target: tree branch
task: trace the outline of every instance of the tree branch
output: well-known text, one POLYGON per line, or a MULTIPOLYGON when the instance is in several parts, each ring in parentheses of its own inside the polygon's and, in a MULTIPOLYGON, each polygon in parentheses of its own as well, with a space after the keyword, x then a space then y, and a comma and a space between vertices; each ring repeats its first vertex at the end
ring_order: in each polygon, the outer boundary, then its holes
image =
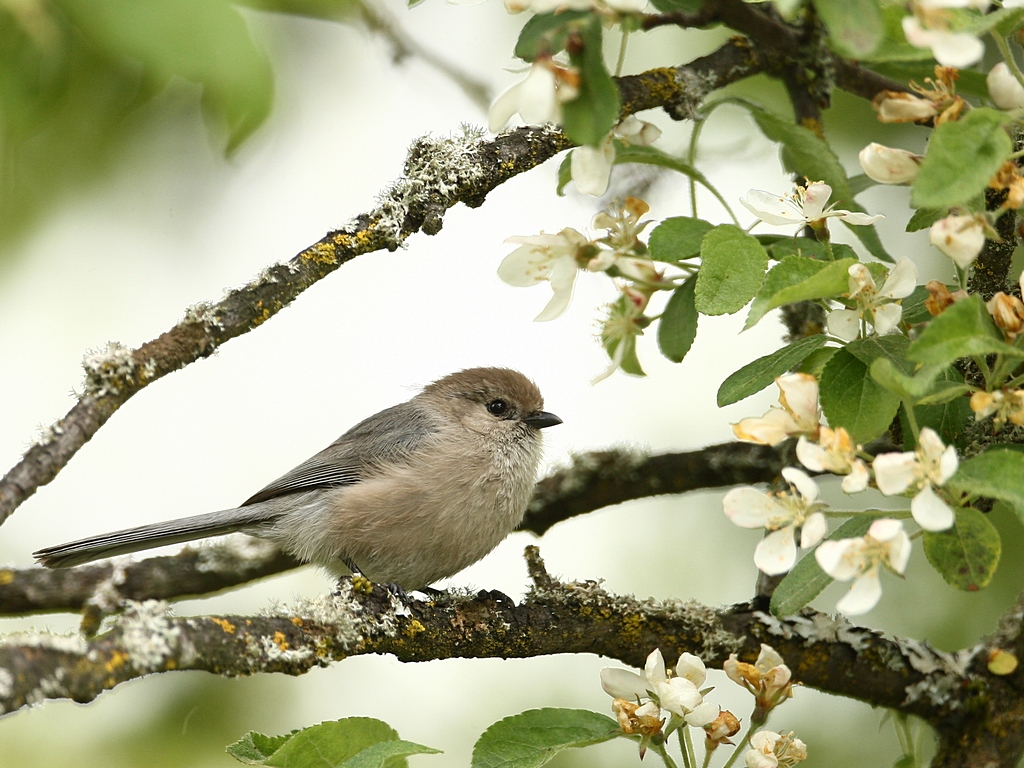
POLYGON ((698 654, 711 666, 720 667, 732 652, 753 661, 763 641, 777 648, 802 684, 914 714, 931 722, 961 709, 967 697, 983 697, 991 681, 965 669, 971 653, 944 654, 914 641, 888 640, 878 634, 812 611, 781 621, 743 604, 717 611, 695 602, 643 600, 609 594, 593 582, 560 584, 547 573, 535 547, 526 552, 536 585, 519 606, 499 592, 482 592, 474 596, 446 594, 427 602, 411 601, 403 610, 385 589, 344 578, 335 594, 307 601, 276 615, 173 617, 159 601, 136 603, 105 633, 88 641, 81 637, 38 635, 10 637, 0 647, 0 712, 11 712, 41 700, 68 698, 84 703, 128 680, 164 671, 201 670, 227 676, 274 672, 296 675, 353 655, 389 653, 406 662, 446 658, 524 658, 560 653, 597 653, 640 668, 651 649, 659 647, 668 659, 686 650, 698 654))

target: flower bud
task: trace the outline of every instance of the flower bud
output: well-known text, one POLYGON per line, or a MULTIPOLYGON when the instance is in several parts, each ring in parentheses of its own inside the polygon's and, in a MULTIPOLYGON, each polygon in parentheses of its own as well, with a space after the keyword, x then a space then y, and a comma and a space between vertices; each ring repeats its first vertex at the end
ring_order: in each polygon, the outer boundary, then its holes
POLYGON ((1024 107, 1024 89, 1010 71, 1006 63, 1000 62, 993 67, 986 78, 988 90, 993 102, 1001 109, 1008 110, 1024 107))
POLYGON ((939 110, 931 100, 919 97, 907 92, 889 91, 881 91, 872 102, 872 106, 878 113, 878 120, 884 123, 895 123, 925 121, 932 119, 939 114, 939 110))
POLYGON ((983 222, 975 215, 951 215, 936 222, 930 229, 929 239, 932 244, 949 257, 962 269, 967 269, 977 259, 985 242, 985 234, 983 222))
POLYGON ((739 721, 729 710, 722 710, 716 719, 704 726, 707 741, 710 748, 714 748, 721 744, 734 744, 728 738, 739 732, 741 726, 739 721))
POLYGON ((892 148, 876 143, 871 143, 860 152, 859 159, 862 168, 868 177, 878 182, 888 184, 904 184, 913 181, 916 176, 923 157, 905 150, 892 148))
POLYGON ((948 289, 946 285, 937 280, 931 280, 924 286, 930 295, 925 301, 925 306, 931 315, 937 316, 954 303, 968 297, 967 293, 962 289, 952 293, 948 289))

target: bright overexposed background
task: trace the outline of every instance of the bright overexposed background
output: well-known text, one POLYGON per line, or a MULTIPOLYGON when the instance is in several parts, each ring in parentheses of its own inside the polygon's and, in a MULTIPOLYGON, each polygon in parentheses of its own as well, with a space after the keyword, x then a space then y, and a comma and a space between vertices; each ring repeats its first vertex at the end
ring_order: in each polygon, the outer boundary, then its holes
MULTIPOLYGON (((312 288, 271 321, 203 360, 148 387, 123 407, 52 483, 27 501, 1 529, 0 561, 27 568, 40 547, 103 531, 233 506, 373 412, 411 396, 421 385, 458 368, 481 365, 513 366, 535 379, 564 425, 545 431, 548 468, 575 452, 622 444, 652 451, 687 450, 731 439, 729 422, 767 410, 773 390, 720 411, 714 394, 725 375, 779 346, 781 328, 772 318, 739 335, 744 314, 701 321, 701 333, 683 365, 661 359, 651 336, 638 343, 648 379, 617 375, 595 387, 588 382, 608 361, 594 338, 599 306, 615 297, 605 276, 581 275, 570 311, 553 323, 531 322, 550 296, 545 285, 527 291, 506 286, 495 276, 508 236, 586 227, 603 202, 554 192, 557 159, 500 187, 478 210, 451 209, 439 236, 413 236, 404 251, 361 256, 312 288)), ((373 205, 374 196, 400 175, 407 145, 422 134, 444 135, 486 117, 451 81, 415 57, 394 64, 387 43, 353 27, 251 12, 246 18, 272 58, 277 80, 276 106, 269 122, 229 161, 212 144, 195 107, 198 91, 176 86, 146 109, 168 116, 167 129, 139 134, 109 180, 53 210, 0 266, 0 467, 12 467, 38 431, 66 412, 81 381, 81 355, 114 340, 134 347, 171 327, 191 304, 214 299, 373 205)), ((404 665, 389 657, 356 657, 299 678, 276 676, 229 680, 200 673, 166 674, 126 684, 86 706, 54 701, 0 719, 0 766, 234 766, 222 749, 249 729, 276 734, 324 720, 356 715, 386 719, 403 737, 444 750, 445 755, 412 757, 413 766, 467 766, 474 740, 492 721, 529 708, 560 705, 609 711, 597 674, 609 660, 585 655, 524 660, 456 660, 404 665)), ((756 576, 750 556, 758 534, 732 527, 721 513, 719 492, 624 504, 560 524, 541 539, 515 533, 486 559, 451 580, 452 585, 502 590, 517 599, 528 585, 521 549, 538 542, 551 572, 567 579, 603 579, 609 591, 727 604, 748 599, 756 576)), ((916 557, 904 584, 887 581, 885 599, 864 623, 955 649, 992 628, 994 612, 1021 579, 1020 566, 1004 565, 995 587, 980 595, 954 594, 916 557)), ((413 9, 389 7, 416 39, 499 90, 517 80, 510 53, 523 19, 507 16, 498 2, 460 8, 434 1, 413 9)), ((800 689, 772 722, 809 742, 812 766, 882 764, 896 756, 896 739, 869 707, 800 689)), ((721 109, 704 135, 700 166, 732 202, 751 187, 784 191, 788 184, 775 148, 738 112, 721 109)), ((253 611, 331 588, 326 575, 307 568, 217 597, 175 605, 180 614, 253 611)), ((870 210, 890 214, 880 231, 887 242, 920 254, 923 277, 947 277, 948 265, 928 261, 921 234, 905 237, 906 190, 886 188, 861 197, 870 210)), ((647 43, 633 42, 626 71, 686 61, 714 48, 714 36, 659 30, 647 43)), ((646 194, 653 219, 689 213, 685 179, 661 175, 646 194)), ((633 765, 635 748, 625 742, 561 756, 554 765, 633 765)), ((0 632, 34 628, 74 632, 77 616, 0 620, 0 632)), ((746 718, 750 702, 718 672, 714 699, 746 718)), ((679 151, 689 131, 660 114, 645 115, 665 128, 664 148, 679 151)), ((830 126, 847 133, 872 124, 862 113, 830 126)), ((774 99, 776 88, 761 78, 746 93, 774 99)), ((919 148, 924 132, 903 131, 903 147, 919 148)), ((702 197, 701 214, 715 220, 722 212, 702 197)), ((858 147, 850 143, 842 157, 852 172, 858 147)), ((829 610, 839 592, 829 590, 817 604, 829 610)), ((1012 535, 1014 521, 998 521, 1012 535)))

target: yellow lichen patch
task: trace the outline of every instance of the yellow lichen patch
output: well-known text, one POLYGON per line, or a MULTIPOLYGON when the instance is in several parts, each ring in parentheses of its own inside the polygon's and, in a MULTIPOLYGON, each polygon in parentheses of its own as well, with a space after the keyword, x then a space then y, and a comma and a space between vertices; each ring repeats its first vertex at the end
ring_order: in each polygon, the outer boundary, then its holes
POLYGON ((336 249, 331 244, 323 242, 318 242, 301 253, 299 257, 305 260, 324 265, 333 265, 337 264, 336 249))
POLYGON ((295 626, 300 627, 304 626, 303 618, 298 617, 292 617, 290 620, 295 626))
POLYGON ((109 673, 112 674, 119 668, 123 666, 129 659, 129 655, 123 651, 117 650, 113 650, 109 658, 104 665, 105 670, 109 673))
POLYGON ((211 617, 210 620, 217 625, 221 627, 224 632, 229 634, 233 634, 237 627, 228 620, 216 617, 211 617))
POLYGON ((624 617, 622 623, 622 634, 625 639, 632 643, 639 641, 641 637, 641 628, 644 621, 640 615, 636 614, 632 614, 624 617))
POLYGON ((368 594, 372 593, 373 587, 373 583, 365 577, 361 575, 354 575, 351 581, 353 590, 364 594, 368 594))
POLYGON ((283 632, 276 631, 273 636, 273 641, 282 652, 289 650, 290 646, 283 632))
POLYGON ((417 620, 414 619, 405 627, 404 632, 409 638, 413 638, 417 635, 425 631, 425 628, 423 624, 417 620))
POLYGON ((253 327, 257 327, 262 324, 272 316, 272 313, 270 309, 265 307, 262 301, 258 301, 255 306, 256 314, 253 319, 252 323, 253 327))
POLYGON ((11 583, 14 579, 15 575, 13 571, 9 569, 0 569, 0 585, 5 585, 11 583))

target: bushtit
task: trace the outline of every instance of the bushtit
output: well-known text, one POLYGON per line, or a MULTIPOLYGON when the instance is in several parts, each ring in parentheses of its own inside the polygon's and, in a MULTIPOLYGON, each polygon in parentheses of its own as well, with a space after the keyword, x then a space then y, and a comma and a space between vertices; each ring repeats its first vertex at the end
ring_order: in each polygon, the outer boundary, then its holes
POLYGON ((454 574, 485 556, 520 523, 532 493, 542 450, 540 429, 561 423, 560 418, 543 410, 543 399, 536 385, 516 371, 500 368, 475 368, 459 371, 430 384, 409 401, 380 412, 357 424, 326 449, 270 484, 236 508, 122 530, 40 550, 34 556, 46 567, 67 567, 118 554, 239 531, 272 540, 301 561, 322 565, 336 574, 357 571, 376 583, 394 583, 406 589, 419 589, 454 574))

